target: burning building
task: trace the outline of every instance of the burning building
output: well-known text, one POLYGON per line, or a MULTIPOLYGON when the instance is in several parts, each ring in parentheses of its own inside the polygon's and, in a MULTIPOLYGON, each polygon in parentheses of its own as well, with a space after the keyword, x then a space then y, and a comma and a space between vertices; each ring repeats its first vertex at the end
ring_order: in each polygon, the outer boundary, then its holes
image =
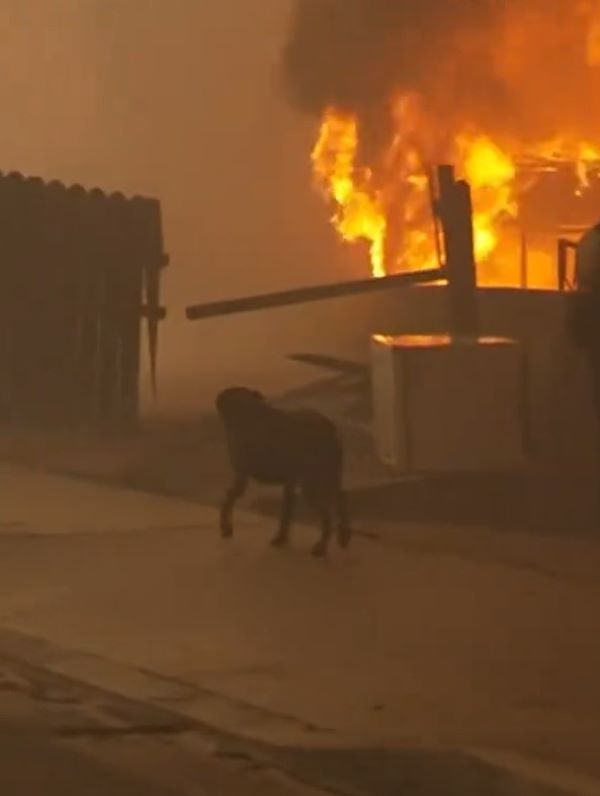
MULTIPOLYGON (((557 252, 600 219, 600 114, 596 101, 600 88, 600 0, 351 0, 296 0, 284 61, 286 88, 295 106, 315 118, 315 140, 311 155, 313 179, 329 205, 333 224, 342 240, 365 247, 365 279, 336 285, 325 285, 187 308, 190 320, 302 304, 301 315, 295 316, 305 349, 329 363, 332 352, 363 368, 375 390, 373 419, 382 447, 397 436, 394 458, 425 469, 434 459, 449 467, 461 459, 465 440, 485 442, 485 451, 472 449, 471 464, 499 457, 508 438, 502 427, 524 440, 527 458, 587 466, 594 455, 589 428, 593 422, 586 375, 565 335, 564 312, 569 296, 555 288, 565 286, 557 252), (440 214, 440 176, 447 168, 453 166, 460 189, 440 214), (487 413, 478 427, 471 423, 485 404, 487 413), (486 390, 486 399, 474 400, 474 385, 486 390), (436 283, 427 289, 406 289, 409 284, 436 283)), ((279 338, 287 316, 279 315, 279 338)))
POLYGON ((433 267, 440 258, 431 210, 430 177, 437 162, 450 162, 470 184, 473 193, 475 246, 479 285, 555 289, 558 284, 556 261, 557 239, 576 235, 600 217, 600 118, 595 99, 600 88, 600 3, 596 0, 422 0, 418 4, 403 0, 298 0, 285 57, 287 87, 296 105, 319 118, 319 133, 311 156, 315 181, 332 207, 334 225, 343 239, 368 246, 373 276, 433 267))

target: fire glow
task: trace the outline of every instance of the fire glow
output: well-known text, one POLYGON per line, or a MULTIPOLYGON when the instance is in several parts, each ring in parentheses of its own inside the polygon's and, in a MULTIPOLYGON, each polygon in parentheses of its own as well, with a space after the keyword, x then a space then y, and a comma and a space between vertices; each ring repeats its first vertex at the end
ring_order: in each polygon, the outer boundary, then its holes
MULTIPOLYGON (((423 161, 416 149, 404 148, 399 134, 386 154, 389 166, 380 171, 358 164, 359 121, 351 115, 327 109, 312 156, 315 177, 319 186, 334 204, 335 212, 332 220, 341 237, 349 243, 364 241, 369 245, 372 273, 376 278, 399 271, 430 268, 438 265, 429 190, 428 164, 423 161)), ((548 162, 547 169, 552 170, 552 159, 571 162, 578 179, 577 196, 589 189, 589 169, 600 160, 600 149, 587 142, 570 142, 559 138, 553 142, 542 142, 535 147, 509 152, 484 133, 465 132, 456 137, 453 160, 459 176, 471 184, 474 209, 474 238, 479 282, 483 285, 514 285, 514 268, 503 269, 503 262, 518 263, 519 251, 515 244, 503 245, 503 236, 506 231, 517 226, 521 197, 528 187, 519 187, 517 161, 529 158, 548 162)), ((555 276, 551 267, 551 252, 538 251, 534 256, 531 278, 533 286, 555 288, 555 276)))
MULTIPOLYGON (((332 221, 343 241, 368 245, 372 274, 377 277, 398 272, 436 267, 439 259, 434 228, 430 177, 439 163, 451 163, 459 177, 468 181, 472 189, 475 251, 479 285, 524 286, 552 289, 557 287, 555 255, 560 223, 551 228, 548 219, 553 214, 552 199, 542 197, 544 180, 566 168, 573 177, 567 192, 573 218, 585 216, 587 224, 598 221, 577 211, 591 192, 600 190, 600 141, 589 140, 589 133, 578 132, 576 119, 565 118, 565 127, 538 138, 516 124, 512 131, 504 118, 497 132, 492 120, 482 125, 483 112, 475 122, 459 112, 442 122, 426 98, 417 91, 401 93, 388 99, 385 115, 390 122, 383 144, 371 149, 364 145, 372 131, 364 131, 362 114, 330 105, 323 113, 312 157, 314 179, 333 207, 332 221), (526 220, 537 214, 540 227, 547 223, 546 233, 530 235, 526 220), (525 256, 528 263, 524 277, 523 263, 525 256)), ((600 90, 600 14, 592 3, 585 5, 590 23, 587 52, 581 55, 600 90)), ((591 204, 597 203, 600 217, 600 191, 591 204)), ((510 54, 505 56, 508 69, 513 68, 510 54)), ((540 102, 551 102, 549 96, 540 96, 540 102)))

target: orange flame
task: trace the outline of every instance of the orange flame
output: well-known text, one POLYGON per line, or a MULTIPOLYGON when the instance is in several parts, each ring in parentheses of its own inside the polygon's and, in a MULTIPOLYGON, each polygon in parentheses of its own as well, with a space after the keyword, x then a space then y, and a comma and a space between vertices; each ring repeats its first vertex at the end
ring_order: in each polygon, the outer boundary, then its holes
POLYGON ((332 220, 343 239, 350 243, 362 239, 369 242, 373 275, 379 277, 385 275, 383 247, 386 229, 385 214, 375 193, 370 189, 370 171, 357 169, 358 125, 355 118, 330 111, 326 115, 317 143, 312 154, 315 175, 328 196, 336 203, 337 209, 332 220))
MULTIPOLYGON (((361 131, 358 117, 329 107, 323 118, 317 142, 312 153, 313 170, 317 184, 335 208, 332 222, 343 239, 348 242, 366 241, 370 249, 371 269, 375 277, 399 271, 429 268, 436 265, 438 258, 429 190, 429 165, 440 151, 438 142, 432 143, 428 132, 435 124, 425 118, 418 95, 398 97, 392 104, 395 133, 378 162, 362 165, 360 155, 361 131)), ((479 284, 518 285, 521 278, 519 260, 522 256, 523 232, 520 228, 521 205, 532 185, 531 181, 523 181, 520 163, 536 163, 539 173, 555 173, 561 164, 570 163, 578 181, 573 198, 582 197, 590 187, 590 169, 600 163, 600 147, 573 134, 558 135, 551 140, 521 143, 495 140, 494 135, 465 124, 443 151, 443 159, 453 163, 459 176, 469 182, 473 194, 475 251, 479 284)), ((552 261, 556 239, 543 243, 535 242, 529 253, 531 286, 549 288, 556 287, 556 276, 552 261)), ((590 38, 588 58, 600 58, 600 13, 597 28, 590 38)))

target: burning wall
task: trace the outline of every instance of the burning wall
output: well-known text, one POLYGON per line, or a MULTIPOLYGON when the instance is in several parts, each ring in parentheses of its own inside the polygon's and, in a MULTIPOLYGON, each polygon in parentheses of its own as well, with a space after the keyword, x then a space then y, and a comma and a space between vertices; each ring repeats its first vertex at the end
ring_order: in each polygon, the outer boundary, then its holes
POLYGON ((480 284, 519 285, 526 250, 528 261, 527 276, 529 287, 556 286, 555 249, 560 227, 586 225, 600 217, 600 111, 596 99, 600 94, 600 0, 401 0, 297 0, 284 60, 288 90, 297 106, 319 117, 320 130, 312 155, 314 177, 334 208, 334 224, 345 241, 364 241, 370 247, 372 271, 377 276, 402 270, 431 267, 436 259, 428 175, 438 162, 451 162, 473 186, 475 241, 480 284))

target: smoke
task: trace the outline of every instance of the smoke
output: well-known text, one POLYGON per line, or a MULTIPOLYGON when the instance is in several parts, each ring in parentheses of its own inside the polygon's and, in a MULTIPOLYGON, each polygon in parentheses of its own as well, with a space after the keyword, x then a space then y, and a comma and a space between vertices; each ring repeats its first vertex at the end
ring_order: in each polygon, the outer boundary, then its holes
POLYGON ((172 261, 164 276, 162 298, 169 314, 161 329, 159 373, 162 406, 189 405, 197 409, 197 394, 224 380, 220 373, 261 366, 275 345, 268 316, 248 316, 240 332, 237 317, 217 325, 189 324, 182 309, 189 304, 322 281, 344 272, 345 259, 334 265, 335 242, 329 240, 327 223, 314 203, 305 174, 305 131, 274 89, 289 12, 288 0, 225 0, 221 3, 180 0, 4 0, 0 5, 0 100, 3 110, 0 169, 93 187, 158 197, 163 209, 165 247, 172 261))
POLYGON ((297 109, 319 116, 328 105, 356 113, 368 127, 374 117, 378 127, 389 114, 390 100, 399 94, 417 92, 434 118, 451 129, 466 119, 480 128, 518 137, 553 135, 566 118, 597 136, 600 131, 600 115, 595 112, 593 98, 600 87, 597 68, 589 65, 589 38, 594 4, 583 0, 349 0, 297 0, 283 57, 284 77, 288 95, 297 109))
POLYGON ((292 20, 290 36, 284 55, 286 80, 290 95, 297 106, 309 112, 320 113, 328 104, 349 109, 366 109, 386 100, 393 91, 426 89, 432 72, 439 70, 441 62, 453 57, 458 61, 459 47, 473 31, 491 30, 505 3, 495 0, 395 0, 297 0, 292 20))
POLYGON ((3 123, 0 130, 1 169, 5 171, 18 170, 50 179, 59 178, 67 182, 86 180, 87 155, 82 144, 101 124, 98 113, 98 83, 96 53, 93 44, 95 36, 89 3, 78 0, 55 0, 51 3, 34 3, 23 0, 5 0, 0 9, 0 31, 2 38, 0 53, 0 103, 3 109, 3 123))

